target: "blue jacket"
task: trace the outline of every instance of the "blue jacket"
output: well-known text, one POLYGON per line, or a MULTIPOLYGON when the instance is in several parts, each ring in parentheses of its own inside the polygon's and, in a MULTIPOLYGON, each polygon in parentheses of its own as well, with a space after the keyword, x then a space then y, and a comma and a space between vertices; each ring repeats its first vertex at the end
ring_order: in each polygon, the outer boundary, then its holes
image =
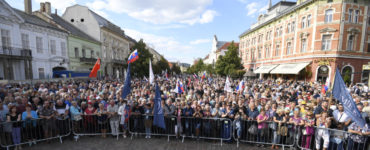
POLYGON ((32 122, 33 126, 35 127, 37 122, 38 116, 36 112, 36 111, 31 110, 31 115, 32 119, 28 119, 27 116, 27 111, 23 112, 22 115, 22 119, 24 122, 23 126, 26 127, 26 124, 28 124, 32 122))

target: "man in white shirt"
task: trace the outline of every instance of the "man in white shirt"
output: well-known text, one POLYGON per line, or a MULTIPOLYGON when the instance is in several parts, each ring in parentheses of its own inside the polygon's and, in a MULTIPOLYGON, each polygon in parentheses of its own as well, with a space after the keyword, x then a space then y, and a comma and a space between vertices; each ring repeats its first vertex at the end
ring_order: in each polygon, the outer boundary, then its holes
POLYGON ((344 113, 344 109, 342 104, 338 104, 338 109, 333 112, 334 119, 338 129, 342 129, 348 127, 351 121, 351 119, 345 111, 344 113))

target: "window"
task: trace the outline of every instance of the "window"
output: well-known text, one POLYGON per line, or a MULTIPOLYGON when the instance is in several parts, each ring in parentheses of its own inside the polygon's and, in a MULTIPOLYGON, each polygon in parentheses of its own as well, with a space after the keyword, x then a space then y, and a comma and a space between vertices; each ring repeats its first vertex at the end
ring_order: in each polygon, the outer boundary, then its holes
POLYGON ((293 21, 291 27, 291 32, 294 32, 295 30, 295 21, 293 21))
POLYGON ((291 27, 290 23, 288 23, 287 28, 287 33, 290 33, 290 27, 291 27))
POLYGON ((308 15, 307 18, 307 27, 310 27, 311 21, 311 15, 308 15))
POLYGON ((258 59, 261 59, 262 55, 261 48, 259 48, 258 51, 258 59))
POLYGON ((3 48, 6 49, 10 48, 11 44, 10 37, 10 31, 8 30, 1 29, 1 39, 3 48))
POLYGON ((307 43, 306 39, 302 39, 301 42, 301 52, 306 52, 307 47, 307 43))
POLYGON ((354 23, 358 23, 359 16, 360 12, 359 10, 355 10, 354 23))
POLYGON ((302 29, 305 28, 306 18, 307 17, 303 17, 302 19, 301 26, 302 29))
POLYGON ((91 55, 90 54, 91 58, 94 58, 94 51, 92 50, 90 51, 91 55))
POLYGON ((347 50, 350 51, 354 50, 353 49, 354 41, 354 35, 350 35, 348 38, 347 50))
POLYGON ((283 27, 281 25, 279 35, 280 37, 283 33, 283 27))
POLYGON ((38 68, 39 78, 40 79, 44 79, 45 77, 45 75, 44 68, 38 68))
POLYGON ((353 13, 353 10, 351 9, 349 9, 348 16, 349 14, 348 18, 348 22, 352 22, 352 18, 354 17, 352 17, 353 13))
POLYGON ((251 59, 254 60, 255 60, 255 51, 256 50, 252 49, 251 54, 251 59))
POLYGON ((333 9, 329 9, 325 11, 325 23, 329 23, 332 22, 333 18, 333 9))
POLYGON ((291 54, 291 49, 292 45, 291 47, 291 42, 288 42, 287 44, 287 48, 286 53, 287 55, 291 54))
POLYGON ((358 0, 354 0, 354 3, 358 3, 358 0))
POLYGON ((370 26, 370 17, 368 17, 368 23, 370 26))
POLYGON ((322 50, 329 50, 331 47, 331 35, 323 35, 322 40, 322 50))
POLYGON ((56 45, 55 40, 51 40, 50 43, 51 54, 54 55, 56 54, 56 45))
POLYGON ((62 56, 66 56, 66 46, 65 42, 61 42, 61 48, 62 56))
POLYGON ((370 54, 370 43, 366 44, 368 45, 367 49, 367 53, 368 51, 370 54))
POLYGON ((328 4, 329 3, 333 2, 333 0, 327 0, 328 4))
POLYGON ((40 37, 36 37, 36 45, 37 53, 43 53, 43 45, 42 38, 40 37))
POLYGON ((22 42, 22 48, 25 49, 30 49, 29 46, 29 35, 27 34, 23 34, 22 32, 21 36, 22 42))
POLYGON ((266 49, 265 54, 265 58, 269 58, 270 56, 270 46, 268 46, 264 49, 266 49))
POLYGON ((76 59, 77 58, 79 57, 79 51, 77 47, 75 47, 74 51, 76 59))
POLYGON ((279 56, 280 52, 280 45, 278 45, 280 44, 276 45, 275 56, 279 56))
POLYGON ((82 49, 82 57, 85 58, 86 57, 86 53, 85 49, 82 49))

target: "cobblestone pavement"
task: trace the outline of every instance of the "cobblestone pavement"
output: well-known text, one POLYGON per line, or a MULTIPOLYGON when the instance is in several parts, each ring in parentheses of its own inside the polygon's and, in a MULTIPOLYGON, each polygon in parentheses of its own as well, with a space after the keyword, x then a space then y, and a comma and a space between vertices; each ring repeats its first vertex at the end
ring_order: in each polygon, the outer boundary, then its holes
POLYGON ((166 137, 146 139, 142 137, 138 137, 131 140, 130 138, 124 139, 121 136, 118 140, 112 137, 108 137, 104 139, 99 137, 90 137, 86 136, 81 138, 76 142, 70 138, 64 139, 62 144, 56 140, 49 143, 43 142, 36 145, 30 146, 23 146, 23 150, 104 150, 110 150, 108 149, 117 150, 121 149, 126 150, 236 150, 242 149, 255 150, 270 149, 270 145, 263 148, 252 146, 248 144, 242 143, 238 149, 236 143, 226 144, 225 142, 221 147, 220 141, 197 140, 191 139, 185 139, 184 143, 177 139, 171 138, 168 143, 166 137))

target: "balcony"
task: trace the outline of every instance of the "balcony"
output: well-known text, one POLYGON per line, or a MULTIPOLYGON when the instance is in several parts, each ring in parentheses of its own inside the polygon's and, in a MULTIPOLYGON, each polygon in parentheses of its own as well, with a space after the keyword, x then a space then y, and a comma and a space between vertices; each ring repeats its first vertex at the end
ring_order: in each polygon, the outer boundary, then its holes
POLYGON ((128 63, 124 60, 120 60, 122 59, 113 58, 115 59, 112 59, 112 63, 118 64, 122 64, 121 65, 128 63))
POLYGON ((96 58, 91 58, 81 57, 80 60, 80 62, 85 63, 90 63, 94 64, 97 60, 96 58))
POLYGON ((32 51, 29 49, 20 48, 12 47, 0 47, 0 57, 6 57, 17 58, 22 59, 26 57, 27 58, 32 58, 32 51))

